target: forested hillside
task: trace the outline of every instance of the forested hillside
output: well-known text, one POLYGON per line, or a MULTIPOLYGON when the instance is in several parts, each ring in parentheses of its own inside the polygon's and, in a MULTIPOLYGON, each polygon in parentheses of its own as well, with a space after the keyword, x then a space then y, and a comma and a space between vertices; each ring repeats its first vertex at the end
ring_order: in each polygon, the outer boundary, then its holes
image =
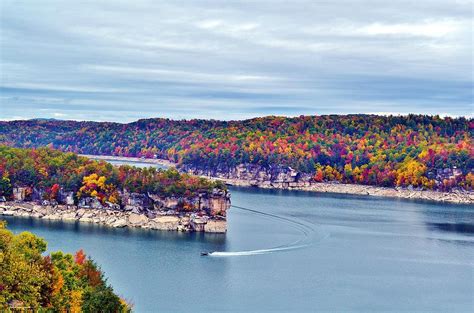
POLYGON ((474 148, 472 143, 474 124, 473 119, 416 115, 398 116, 351 115, 343 116, 332 116, 267 117, 236 121, 147 119, 127 124, 46 120, 0 122, 0 143, 20 147, 38 147, 48 145, 63 151, 91 154, 164 158, 175 162, 179 165, 200 169, 231 169, 240 164, 254 164, 263 168, 289 166, 303 173, 311 173, 314 182, 331 181, 386 186, 411 186, 445 190, 453 187, 474 188, 474 148))
POLYGON ((73 192, 76 200, 92 197, 97 199, 102 203, 120 204, 120 193, 124 188, 129 192, 145 194, 152 193, 160 196, 191 197, 201 193, 211 193, 214 188, 225 189, 225 187, 221 182, 209 180, 186 174, 181 174, 175 169, 160 170, 153 167, 145 168, 139 168, 126 165, 115 167, 109 163, 102 161, 96 161, 70 153, 66 153, 46 147, 35 149, 26 149, 14 148, 0 145, 0 195, 8 200, 13 198, 13 187, 26 187, 27 199, 35 189, 41 191, 41 197, 46 200, 58 200, 60 190, 73 192))

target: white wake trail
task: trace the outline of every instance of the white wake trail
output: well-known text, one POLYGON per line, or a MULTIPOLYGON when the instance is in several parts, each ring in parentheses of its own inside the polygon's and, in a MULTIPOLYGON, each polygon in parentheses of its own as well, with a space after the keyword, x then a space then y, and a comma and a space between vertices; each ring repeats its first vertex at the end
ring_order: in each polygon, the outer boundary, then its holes
MULTIPOLYGON (((283 221, 300 231, 304 237, 292 243, 281 246, 274 247, 265 249, 249 250, 245 251, 228 251, 230 252, 221 251, 209 252, 208 256, 217 257, 245 256, 259 255, 285 251, 304 248, 310 246, 313 242, 313 236, 315 232, 311 227, 300 222, 295 220, 280 216, 251 209, 232 205, 232 207, 238 209, 251 212, 257 214, 276 219, 283 221)), ((326 236, 321 236, 321 238, 328 237, 326 236)))
POLYGON ((306 247, 309 245, 297 245, 299 246, 294 245, 296 246, 292 246, 277 248, 278 247, 273 248, 256 250, 241 251, 233 252, 220 252, 218 251, 209 253, 209 256, 217 257, 238 256, 246 256, 264 254, 272 253, 282 251, 292 250, 306 247))

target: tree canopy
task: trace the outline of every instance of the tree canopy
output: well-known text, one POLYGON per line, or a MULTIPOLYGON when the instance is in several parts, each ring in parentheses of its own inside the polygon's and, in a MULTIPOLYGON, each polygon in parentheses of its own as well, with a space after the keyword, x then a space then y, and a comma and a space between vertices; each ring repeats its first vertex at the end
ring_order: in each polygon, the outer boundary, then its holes
POLYGON ((12 198, 13 187, 28 187, 29 193, 35 188, 44 190, 43 197, 47 200, 52 200, 57 198, 61 189, 65 191, 73 191, 77 198, 88 197, 95 197, 103 203, 107 201, 113 203, 119 203, 118 192, 124 189, 130 192, 143 193, 151 193, 161 196, 189 197, 201 193, 211 193, 214 188, 223 189, 227 188, 222 182, 214 181, 186 174, 182 174, 173 168, 165 170, 152 167, 146 168, 141 168, 125 165, 116 167, 104 161, 97 161, 82 157, 70 152, 66 153, 46 147, 35 149, 28 149, 14 148, 0 145, 0 196, 4 196, 8 199, 12 198))
POLYGON ((0 310, 11 308, 27 308, 32 311, 41 309, 59 312, 127 312, 131 310, 129 305, 115 294, 112 287, 107 283, 103 273, 95 262, 84 254, 82 250, 77 251, 74 256, 60 251, 43 256, 47 248, 47 241, 29 232, 14 234, 7 229, 5 221, 0 221, 0 310))
POLYGON ((314 181, 335 181, 386 186, 422 186, 428 188, 450 188, 455 186, 473 189, 474 150, 472 144, 474 125, 473 119, 419 115, 393 116, 361 115, 327 115, 323 116, 302 116, 293 118, 270 116, 241 121, 147 119, 127 124, 96 122, 55 121, 43 120, 0 122, 0 143, 21 147, 36 147, 49 145, 64 151, 89 154, 162 158, 195 168, 208 169, 230 169, 239 164, 254 164, 262 166, 290 166, 302 172, 314 174, 314 181), (436 180, 432 173, 446 168, 460 170, 462 174, 453 179, 436 180))

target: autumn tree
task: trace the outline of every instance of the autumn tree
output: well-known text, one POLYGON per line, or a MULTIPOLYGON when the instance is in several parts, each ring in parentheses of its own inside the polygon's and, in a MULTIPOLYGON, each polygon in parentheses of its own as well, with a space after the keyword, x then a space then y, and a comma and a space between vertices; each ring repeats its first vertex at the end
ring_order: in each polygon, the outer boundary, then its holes
POLYGON ((9 199, 12 197, 13 189, 10 179, 7 177, 2 177, 0 180, 0 197, 3 196, 8 199, 9 199))
POLYGON ((7 229, 5 222, 0 221, 0 311, 9 312, 10 303, 18 302, 24 307, 30 307, 31 311, 72 312, 130 312, 130 306, 115 294, 111 286, 106 283, 104 276, 97 265, 80 250, 76 253, 75 258, 70 254, 65 254, 61 252, 55 252, 50 255, 43 256, 47 246, 46 241, 26 231, 16 235, 7 229))
POLYGON ((82 185, 77 194, 78 198, 87 197, 92 197, 97 198, 100 202, 104 203, 107 201, 114 203, 118 203, 118 197, 115 185, 105 183, 108 179, 104 176, 100 176, 95 173, 92 174, 84 177, 82 185))

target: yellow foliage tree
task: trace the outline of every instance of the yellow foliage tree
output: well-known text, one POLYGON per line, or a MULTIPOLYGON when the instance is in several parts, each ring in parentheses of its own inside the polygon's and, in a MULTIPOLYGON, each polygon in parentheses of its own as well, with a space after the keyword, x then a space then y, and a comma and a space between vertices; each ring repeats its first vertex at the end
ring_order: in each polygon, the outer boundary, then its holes
POLYGON ((418 186, 422 185, 424 180, 422 178, 427 169, 425 165, 419 161, 407 158, 396 171, 397 178, 395 183, 399 186, 404 185, 409 185, 418 186))
POLYGON ((83 177, 83 184, 79 190, 77 194, 79 198, 90 196, 99 199, 103 204, 105 201, 109 201, 113 203, 118 203, 118 194, 114 185, 106 183, 107 179, 105 176, 100 176, 94 172, 93 174, 83 177))
POLYGON ((71 313, 79 313, 83 310, 81 310, 82 302, 82 294, 83 294, 81 290, 73 290, 72 292, 71 290, 71 295, 70 304, 69 302, 70 307, 69 309, 71 313))
POLYGON ((471 189, 474 189, 474 174, 471 172, 470 172, 465 176, 466 186, 467 187, 471 189))

